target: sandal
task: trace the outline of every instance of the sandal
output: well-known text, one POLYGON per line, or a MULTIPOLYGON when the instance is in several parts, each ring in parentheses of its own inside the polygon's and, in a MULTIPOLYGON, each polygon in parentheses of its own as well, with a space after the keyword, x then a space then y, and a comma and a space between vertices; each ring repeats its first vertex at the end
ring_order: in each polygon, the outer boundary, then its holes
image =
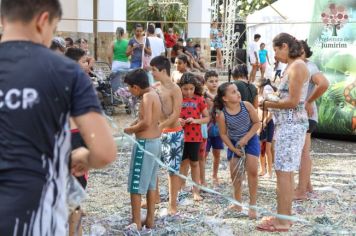
POLYGON ((259 231, 270 232, 288 232, 289 230, 289 228, 278 228, 273 224, 269 225, 271 224, 263 224, 259 225, 255 228, 259 231))

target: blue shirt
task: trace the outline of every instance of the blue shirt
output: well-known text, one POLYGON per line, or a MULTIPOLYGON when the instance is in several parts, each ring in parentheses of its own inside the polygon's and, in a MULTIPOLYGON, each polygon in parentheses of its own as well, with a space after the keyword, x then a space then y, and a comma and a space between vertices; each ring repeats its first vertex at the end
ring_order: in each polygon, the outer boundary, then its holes
POLYGON ((259 54, 260 64, 264 64, 267 60, 267 50, 263 49, 264 50, 259 50, 259 54))

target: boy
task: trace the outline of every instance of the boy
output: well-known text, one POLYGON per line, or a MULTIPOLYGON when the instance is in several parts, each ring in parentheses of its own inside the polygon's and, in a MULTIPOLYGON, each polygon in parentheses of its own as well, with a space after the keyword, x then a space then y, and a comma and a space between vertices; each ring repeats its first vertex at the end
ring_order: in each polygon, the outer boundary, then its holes
MULTIPOLYGON (((209 153, 212 147, 213 159, 213 177, 212 175, 214 185, 219 185, 218 175, 218 171, 220 159, 220 151, 224 149, 223 142, 220 137, 218 128, 215 119, 211 119, 211 120, 208 124, 208 136, 206 148, 206 152, 205 159, 200 161, 201 178, 202 184, 206 184, 205 179, 205 167, 206 159, 209 153)), ((211 70, 206 73, 204 77, 208 91, 206 91, 204 95, 206 103, 207 103, 209 111, 213 108, 213 101, 217 93, 219 82, 218 73, 217 75, 216 71, 211 70)))
MULTIPOLYGON (((160 119, 160 127, 162 130, 162 158, 164 162, 177 172, 179 172, 183 154, 184 136, 183 129, 179 122, 179 118, 183 99, 180 87, 177 84, 173 83, 170 77, 170 62, 165 56, 159 56, 152 59, 150 63, 152 70, 152 74, 156 80, 160 82, 158 89, 162 103, 162 115, 160 119)), ((177 213, 177 199, 180 182, 180 178, 171 171, 169 171, 169 205, 168 214, 173 215, 177 213)), ((159 193, 157 190, 156 195, 159 199, 159 193)))
POLYGON ((76 63, 49 50, 53 35, 62 13, 59 0, 1 0, 1 18, 3 27, 3 37, 0 46, 0 120, 5 121, 0 123, 0 235, 66 235, 66 225, 68 220, 67 197, 67 185, 70 174, 79 175, 91 168, 102 168, 115 160, 117 151, 108 124, 103 116, 93 87, 89 79, 76 63), (68 122, 69 114, 73 117, 87 146, 76 151, 70 157, 70 132, 68 128, 68 122))
POLYGON ((65 54, 65 56, 66 56, 71 59, 75 61, 79 64, 83 71, 89 74, 90 70, 89 65, 87 58, 86 52, 83 49, 79 48, 68 48, 65 54))
MULTIPOLYGON (((156 157, 160 157, 161 149, 161 130, 158 125, 161 112, 161 104, 159 96, 149 85, 149 81, 146 72, 142 69, 136 69, 126 75, 124 81, 128 86, 130 92, 137 97, 142 97, 142 101, 139 108, 139 118, 129 127, 123 131, 128 134, 135 134, 137 142, 146 150, 151 153, 156 157)), ((147 217, 144 224, 147 228, 154 228, 154 222, 156 180, 157 175, 158 163, 153 159, 154 157, 146 155, 139 147, 136 143, 133 148, 128 185, 128 190, 131 196, 131 202, 133 223, 137 224, 137 229, 141 230, 142 226, 141 219, 141 195, 146 193, 147 199, 147 217)))

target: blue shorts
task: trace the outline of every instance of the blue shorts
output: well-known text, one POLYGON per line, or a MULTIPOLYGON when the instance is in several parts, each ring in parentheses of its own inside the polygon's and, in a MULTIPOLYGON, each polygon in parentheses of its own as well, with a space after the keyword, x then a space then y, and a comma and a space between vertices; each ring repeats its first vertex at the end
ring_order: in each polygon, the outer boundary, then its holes
POLYGON ((155 139, 137 139, 137 142, 147 151, 153 154, 154 157, 148 155, 140 149, 139 149, 137 144, 134 145, 132 153, 128 183, 128 192, 132 194, 147 194, 148 190, 156 190, 156 182, 158 167, 158 163, 153 159, 156 157, 160 157, 161 153, 161 138, 157 138, 155 139))
MULTIPOLYGON (((259 157, 260 153, 260 144, 259 139, 257 135, 254 135, 248 142, 246 146, 245 147, 245 153, 256 157, 257 158, 259 157)), ((234 155, 234 157, 238 157, 236 154, 229 149, 228 148, 227 154, 227 158, 229 162, 234 155)), ((231 140, 232 144, 235 146, 237 142, 238 141, 231 140)))
POLYGON ((130 68, 131 69, 141 68, 142 62, 143 61, 133 61, 132 63, 131 61, 130 68))
POLYGON ((263 141, 267 142, 272 143, 274 134, 274 124, 273 120, 270 120, 267 125, 262 131, 260 135, 260 140, 263 141))
MULTIPOLYGON (((183 154, 184 140, 184 133, 183 129, 177 129, 179 130, 168 132, 163 132, 161 137, 162 143, 161 161, 166 165, 167 165, 174 170, 179 173, 181 163, 183 154)), ((169 174, 171 175, 175 174, 173 171, 169 170, 169 174)))
POLYGON ((211 147, 216 150, 220 150, 224 149, 223 141, 222 141, 220 136, 216 136, 214 137, 208 137, 207 141, 206 150, 207 153, 210 152, 211 147))

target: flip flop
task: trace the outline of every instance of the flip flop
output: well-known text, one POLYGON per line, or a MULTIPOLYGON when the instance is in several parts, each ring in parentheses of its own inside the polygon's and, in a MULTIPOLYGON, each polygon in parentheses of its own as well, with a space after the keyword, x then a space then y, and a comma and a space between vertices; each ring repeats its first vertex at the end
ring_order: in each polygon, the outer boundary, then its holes
POLYGON ((287 232, 289 231, 289 227, 288 229, 284 228, 276 228, 276 226, 272 224, 272 225, 267 224, 263 224, 258 226, 255 228, 259 231, 268 232, 287 232))
MULTIPOLYGON (((266 216, 264 217, 263 217, 261 222, 262 222, 263 225, 273 225, 273 221, 277 218, 273 216, 266 216)), ((291 221, 289 223, 291 227, 293 224, 293 222, 291 221)))

